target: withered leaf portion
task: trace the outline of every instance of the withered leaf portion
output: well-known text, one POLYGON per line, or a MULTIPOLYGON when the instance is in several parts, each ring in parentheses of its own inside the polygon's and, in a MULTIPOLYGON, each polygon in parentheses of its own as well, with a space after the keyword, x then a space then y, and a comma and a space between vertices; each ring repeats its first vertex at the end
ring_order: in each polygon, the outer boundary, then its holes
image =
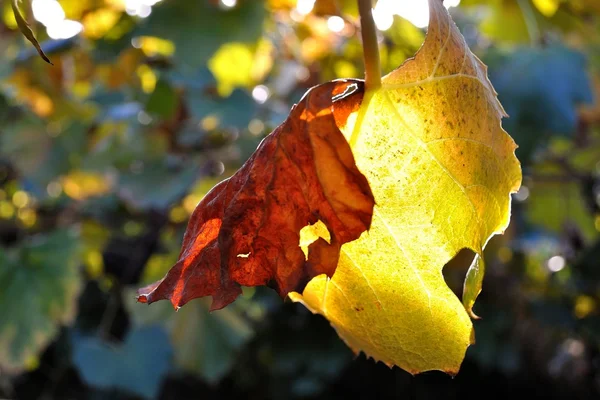
POLYGON ((340 130, 349 115, 358 109, 363 90, 361 81, 344 80, 331 82, 312 88, 292 110, 286 121, 260 143, 256 151, 235 175, 214 187, 197 206, 188 224, 179 260, 162 280, 138 291, 138 301, 150 303, 168 298, 177 309, 194 298, 212 295, 212 310, 223 308, 234 300, 241 292, 240 286, 270 285, 284 298, 290 291, 301 291, 310 279, 321 274, 332 276, 338 263, 341 244, 357 239, 370 226, 374 201, 368 182, 356 166, 350 146, 340 130), (329 243, 321 237, 309 245, 306 257, 299 245, 301 229, 321 220, 330 232, 329 243))
POLYGON ((18 4, 18 0, 11 0, 11 7, 18 27, 22 34, 30 41, 37 51, 41 58, 49 64, 53 65, 42 49, 34 34, 26 20, 21 14, 18 4))

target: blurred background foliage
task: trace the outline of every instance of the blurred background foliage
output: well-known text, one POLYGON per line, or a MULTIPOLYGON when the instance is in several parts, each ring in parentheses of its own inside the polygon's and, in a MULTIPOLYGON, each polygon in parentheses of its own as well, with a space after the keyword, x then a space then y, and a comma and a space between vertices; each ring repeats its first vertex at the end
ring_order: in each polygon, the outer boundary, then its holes
MULTIPOLYGON (((488 272, 475 311, 483 319, 475 321, 477 344, 469 349, 461 371, 455 379, 434 371, 416 377, 351 354, 325 320, 265 289, 250 288, 229 308, 209 314, 205 300, 195 300, 175 314, 169 303, 147 306, 135 303, 134 288, 161 278, 177 257, 185 225, 196 204, 211 187, 237 170, 265 135, 284 120, 291 106, 313 85, 330 79, 362 76, 362 56, 355 0, 35 0, 23 3, 23 12, 55 66, 47 65, 18 31, 9 1, 0 1, 0 384, 0 397, 12 399, 117 399, 308 398, 470 398, 488 394, 544 396, 548 398, 598 398, 600 392, 600 104, 594 101, 600 95, 600 3, 596 0, 457 0, 445 2, 474 52, 488 64, 490 76, 509 115, 503 125, 521 147, 516 151, 524 168, 524 185, 513 198, 513 222, 505 235, 494 238, 486 249, 488 272)), ((387 73, 416 52, 423 40, 427 20, 426 1, 380 0, 375 3, 374 16, 380 32, 382 65, 387 73)), ((444 269, 446 280, 459 296, 471 253, 462 252, 444 269)))

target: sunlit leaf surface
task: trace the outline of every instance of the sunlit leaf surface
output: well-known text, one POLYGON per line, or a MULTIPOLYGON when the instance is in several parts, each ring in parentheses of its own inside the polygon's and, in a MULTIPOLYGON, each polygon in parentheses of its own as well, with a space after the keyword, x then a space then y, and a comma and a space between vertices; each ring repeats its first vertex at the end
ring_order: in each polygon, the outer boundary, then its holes
POLYGON ((339 265, 332 279, 322 276, 312 279, 302 295, 292 294, 292 299, 303 302, 309 309, 326 317, 349 346, 389 365, 397 365, 413 373, 434 369, 457 373, 467 348, 473 339, 473 329, 469 314, 481 287, 484 269, 482 263, 475 263, 468 272, 463 297, 464 307, 444 281, 441 268, 463 248, 469 248, 479 255, 491 235, 505 231, 510 215, 510 194, 519 188, 521 177, 520 166, 514 154, 515 144, 501 127, 500 120, 504 112, 486 75, 486 68, 469 50, 457 28, 439 1, 430 1, 430 23, 425 43, 415 57, 384 78, 382 89, 366 94, 361 109, 351 117, 344 131, 351 144, 359 168, 368 178, 376 200, 371 229, 357 240, 343 246, 339 265))

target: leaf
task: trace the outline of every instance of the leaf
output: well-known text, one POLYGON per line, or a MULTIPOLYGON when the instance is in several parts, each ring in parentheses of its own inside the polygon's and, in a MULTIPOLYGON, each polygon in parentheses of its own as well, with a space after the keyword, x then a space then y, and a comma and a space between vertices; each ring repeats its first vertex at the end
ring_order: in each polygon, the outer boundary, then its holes
POLYGON ((339 250, 342 244, 355 239, 369 227, 374 202, 367 180, 356 168, 350 147, 337 127, 357 104, 347 104, 345 94, 357 87, 356 82, 340 81, 317 86, 308 92, 283 124, 263 140, 253 155, 235 175, 214 187, 197 206, 189 222, 184 238, 179 260, 161 281, 139 290, 139 301, 149 303, 168 298, 177 309, 193 298, 211 295, 213 299, 211 310, 219 309, 230 303, 241 293, 240 286, 270 285, 285 297, 291 290, 301 290, 312 277, 322 274, 332 275, 337 265, 339 250), (307 258, 300 247, 300 229, 318 222, 324 223, 330 235, 329 242, 321 237, 310 245, 307 258))
MULTIPOLYGON (((582 237, 588 243, 597 238, 599 232, 596 228, 593 210, 589 207, 585 197, 586 193, 582 189, 582 183, 558 168, 550 168, 539 163, 536 167, 535 172, 543 171, 550 172, 549 179, 539 179, 528 185, 530 193, 525 204, 527 211, 528 221, 548 231, 558 234, 564 233, 569 226, 576 226, 582 237)), ((589 195, 593 197, 592 190, 588 189, 589 195)))
POLYGON ((521 161, 528 160, 539 144, 547 141, 549 134, 569 135, 575 133, 578 117, 576 108, 582 104, 593 103, 592 85, 586 71, 587 61, 583 54, 560 45, 552 45, 540 49, 520 48, 490 68, 490 78, 499 94, 499 98, 506 106, 506 110, 510 117, 505 124, 506 129, 514 136, 521 147, 516 151, 521 161))
POLYGON ((201 175, 199 169, 196 165, 174 168, 169 168, 168 163, 152 160, 145 160, 141 171, 123 171, 119 177, 119 197, 138 209, 166 209, 185 195, 192 185, 201 175), (156 182, 161 182, 161 185, 156 185, 156 182))
POLYGON ((112 346, 96 337, 74 337, 73 363, 78 369, 81 376, 89 385, 104 389, 120 389, 150 399, 156 398, 161 385, 161 380, 169 370, 172 351, 166 332, 160 326, 153 326, 133 330, 128 334, 124 343, 120 346, 112 346))
MULTIPOLYGON (((166 328, 174 351, 174 361, 176 366, 184 370, 198 375, 208 382, 214 384, 219 382, 231 369, 236 361, 240 351, 254 336, 254 331, 247 317, 243 316, 242 312, 247 304, 240 301, 225 309, 209 313, 210 302, 205 299, 192 302, 175 314, 170 303, 164 302, 156 304, 151 307, 140 307, 132 293, 128 290, 125 296, 125 305, 135 326, 147 326, 159 323, 166 328)), ((171 251, 160 255, 156 254, 149 260, 144 272, 143 283, 152 282, 164 275, 177 259, 179 243, 173 238, 162 244, 171 251)))
POLYGON ((0 137, 0 156, 4 157, 14 164, 34 195, 39 198, 47 197, 47 185, 61 175, 68 173, 70 169, 77 165, 72 154, 80 154, 86 151, 86 132, 83 125, 77 122, 66 124, 57 137, 52 137, 48 133, 43 120, 31 115, 27 115, 6 125, 0 137))
POLYGON ((367 176, 376 199, 371 228, 358 239, 343 246, 338 267, 332 279, 322 276, 312 279, 302 294, 290 293, 292 300, 302 302, 312 311, 328 318, 344 341, 356 352, 360 351, 389 365, 397 365, 412 373, 435 369, 456 374, 473 337, 473 328, 469 313, 482 284, 483 266, 476 263, 470 268, 465 284, 463 306, 444 281, 441 268, 463 248, 469 248, 480 255, 489 238, 507 228, 510 215, 510 193, 519 189, 521 177, 520 166, 514 154, 515 144, 502 128, 500 122, 504 112, 486 75, 486 66, 470 52, 463 38, 440 1, 431 0, 430 5, 430 23, 425 43, 416 56, 382 79, 382 89, 366 93, 360 110, 348 117, 348 123, 342 130, 350 142, 358 168, 367 176))
POLYGON ((53 64, 46 55, 42 49, 33 32, 29 26, 27 22, 21 14, 19 9, 18 2, 20 0, 11 0, 11 5, 14 16, 18 27, 21 32, 33 45, 42 59, 51 65, 53 64))
POLYGON ((213 116, 217 118, 220 125, 227 127, 234 127, 240 129, 245 129, 250 121, 256 114, 258 108, 256 102, 247 92, 241 89, 235 89, 229 96, 225 98, 207 93, 203 91, 191 89, 186 91, 185 96, 187 100, 192 116, 201 119, 206 117, 213 116))
POLYGON ((68 323, 74 319, 76 300, 80 290, 79 261, 79 240, 67 231, 56 231, 51 234, 37 236, 20 247, 11 249, 0 249, 0 302, 3 306, 0 310, 0 368, 13 372, 22 371, 26 366, 57 334, 59 325, 68 323))
POLYGON ((126 303, 134 322, 138 326, 145 326, 156 323, 161 323, 166 327, 174 349, 174 360, 176 365, 185 370, 199 375, 209 383, 217 383, 231 370, 241 349, 255 334, 250 325, 240 314, 236 309, 229 307, 218 312, 208 313, 209 303, 205 301, 195 301, 189 304, 178 312, 174 313, 169 303, 140 308, 135 301, 126 303))
POLYGON ((161 78, 158 81, 154 90, 147 100, 145 109, 148 113, 153 114, 165 119, 169 119, 173 117, 177 111, 178 101, 177 94, 173 88, 166 79, 161 78))
POLYGON ((226 10, 220 9, 216 2, 206 1, 173 0, 157 5, 137 34, 141 35, 154 36, 172 41, 176 45, 175 58, 179 67, 188 67, 192 71, 204 65, 223 43, 231 42, 256 43, 262 34, 263 23, 266 12, 263 2, 251 1, 240 2, 236 7, 226 10), (195 38, 202 38, 201 44, 195 38))

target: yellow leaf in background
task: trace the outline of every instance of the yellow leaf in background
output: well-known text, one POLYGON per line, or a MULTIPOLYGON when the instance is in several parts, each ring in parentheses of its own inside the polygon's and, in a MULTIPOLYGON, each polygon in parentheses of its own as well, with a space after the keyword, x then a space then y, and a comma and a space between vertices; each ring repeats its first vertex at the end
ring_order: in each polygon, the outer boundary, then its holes
POLYGON ((61 179, 61 183, 64 191, 68 196, 76 200, 81 200, 106 194, 111 191, 111 183, 101 174, 92 172, 78 171, 73 171, 61 179))
POLYGON ((270 71, 273 65, 273 57, 274 51, 273 44, 268 40, 263 38, 254 46, 236 42, 227 43, 221 46, 208 62, 208 66, 218 83, 217 88, 220 95, 225 97, 229 96, 234 89, 238 87, 248 87, 262 81, 270 71))
POLYGON ((268 0, 267 3, 268 7, 273 11, 278 10, 285 10, 287 11, 297 6, 297 0, 268 0))
POLYGON ((54 109, 54 104, 51 98, 47 94, 40 90, 33 87, 23 89, 23 99, 31 108, 33 112, 42 117, 49 117, 53 113, 54 109))
POLYGON ((329 319, 343 340, 356 352, 360 351, 391 366, 396 365, 412 373, 436 369, 456 374, 474 335, 469 313, 482 284, 483 267, 475 263, 468 272, 464 292, 463 305, 445 283, 441 268, 463 248, 469 248, 480 255, 490 237, 504 231, 510 219, 510 194, 519 188, 521 179, 520 165, 514 154, 515 143, 501 127, 501 119, 505 114, 487 77, 485 65, 469 50, 463 38, 440 1, 430 0, 430 23, 425 42, 415 57, 382 79, 382 89, 366 93, 360 110, 349 118, 344 132, 352 147, 357 166, 367 176, 376 201, 371 228, 357 240, 344 245, 337 270, 331 279, 323 275, 312 279, 302 294, 292 293, 290 297, 329 319))
POLYGON ((168 40, 162 39, 157 37, 147 36, 142 36, 135 39, 138 41, 139 47, 144 53, 145 55, 150 57, 154 56, 159 55, 166 57, 170 57, 174 54, 175 50, 175 46, 173 42, 168 40))
POLYGON ((84 27, 83 31, 85 36, 92 39, 99 39, 106 35, 118 22, 122 14, 120 11, 109 8, 101 8, 86 14, 83 18, 82 23, 84 27))
POLYGON ((136 72, 140 80, 141 85, 142 89, 145 93, 152 93, 156 86, 157 78, 156 73, 147 65, 143 64, 137 67, 136 72))
POLYGON ((235 87, 250 85, 252 80, 249 72, 252 67, 252 61, 253 57, 252 52, 248 45, 241 43, 227 43, 220 47, 208 62, 208 67, 214 76, 218 83, 217 89, 220 95, 225 97, 230 95, 235 87))
POLYGON ((533 0, 533 3, 538 10, 546 17, 552 17, 556 12, 560 6, 561 0, 533 0))

